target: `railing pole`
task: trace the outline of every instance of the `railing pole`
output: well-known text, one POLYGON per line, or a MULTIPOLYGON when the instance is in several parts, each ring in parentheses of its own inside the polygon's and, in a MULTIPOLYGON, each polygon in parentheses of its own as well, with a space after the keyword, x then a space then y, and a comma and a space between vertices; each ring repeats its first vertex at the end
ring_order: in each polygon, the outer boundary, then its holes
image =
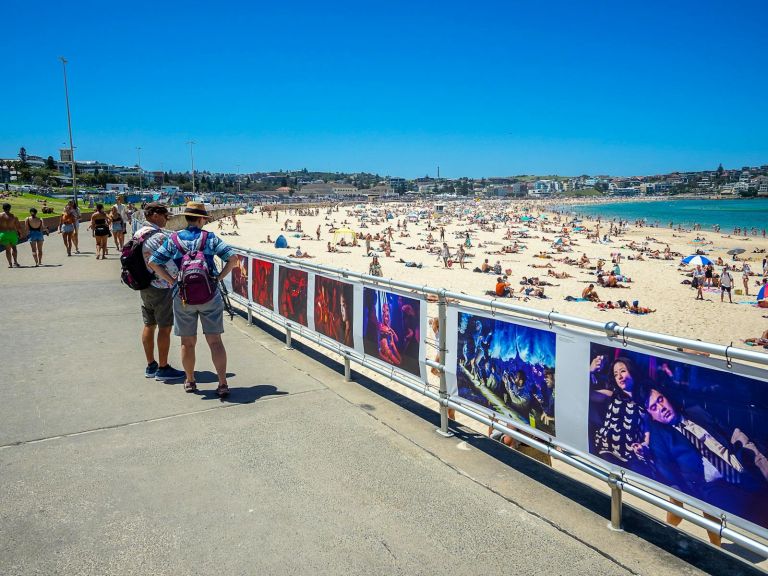
POLYGON ((247 320, 249 325, 253 324, 253 312, 249 307, 247 310, 247 320))
POLYGON ((620 478, 615 473, 610 474, 608 482, 611 489, 611 521, 609 528, 614 531, 623 531, 622 524, 622 491, 619 485, 620 478))
POLYGON ((351 372, 351 364, 349 356, 345 356, 344 359, 344 367, 345 381, 349 383, 352 379, 351 372))
MULTIPOLYGON (((439 355, 439 363, 444 367, 446 354, 447 340, 447 333, 446 329, 447 319, 447 303, 444 289, 438 294, 438 320, 439 328, 438 333, 439 355)), ((440 414, 440 427, 436 432, 445 437, 450 437, 454 435, 449 430, 449 422, 447 402, 448 398, 445 369, 443 368, 440 372, 439 394, 441 400, 439 408, 440 414)))
POLYGON ((292 343, 292 333, 291 329, 287 326, 285 327, 286 331, 286 344, 285 349, 288 350, 293 350, 292 343))

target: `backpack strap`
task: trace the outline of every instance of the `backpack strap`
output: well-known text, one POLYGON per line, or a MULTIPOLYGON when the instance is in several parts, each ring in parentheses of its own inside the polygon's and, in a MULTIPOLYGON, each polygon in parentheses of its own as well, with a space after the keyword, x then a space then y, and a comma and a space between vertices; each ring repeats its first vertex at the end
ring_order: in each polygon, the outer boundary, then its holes
POLYGON ((186 254, 187 251, 181 243, 178 237, 178 234, 179 233, 175 232, 171 234, 171 239, 174 244, 178 250, 182 253, 182 255, 186 254))
POLYGON ((201 231, 200 241, 198 249, 198 251, 204 251, 204 248, 207 242, 208 237, 208 233, 205 229, 201 231))

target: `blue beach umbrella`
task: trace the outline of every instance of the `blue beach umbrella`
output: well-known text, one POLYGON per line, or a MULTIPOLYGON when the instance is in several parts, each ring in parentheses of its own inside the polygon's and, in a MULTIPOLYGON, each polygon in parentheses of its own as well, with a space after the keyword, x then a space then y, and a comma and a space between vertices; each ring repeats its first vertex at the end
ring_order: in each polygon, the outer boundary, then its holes
POLYGON ((761 300, 768 298, 768 294, 766 289, 768 288, 768 285, 763 285, 759 290, 756 298, 758 301, 761 300))
POLYGON ((691 255, 683 258, 682 263, 689 265, 700 265, 704 266, 709 265, 714 263, 711 260, 704 256, 700 255, 691 255))

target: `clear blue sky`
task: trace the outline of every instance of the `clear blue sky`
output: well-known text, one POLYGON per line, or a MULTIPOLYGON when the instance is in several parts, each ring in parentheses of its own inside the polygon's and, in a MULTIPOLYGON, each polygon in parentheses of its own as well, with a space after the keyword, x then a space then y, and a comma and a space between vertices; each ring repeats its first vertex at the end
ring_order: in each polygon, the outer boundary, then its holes
POLYGON ((768 3, 764 0, 727 1, 478 1, 296 2, 103 1, 37 2, 3 1, 0 47, 4 53, 0 94, 0 157, 14 157, 23 144, 31 154, 54 154, 68 138, 60 55, 67 57, 76 157, 134 165, 140 145, 144 169, 188 170, 188 140, 195 139, 196 168, 218 171, 297 169, 374 172, 411 177, 437 172, 447 177, 521 174, 642 174, 768 163, 768 3))

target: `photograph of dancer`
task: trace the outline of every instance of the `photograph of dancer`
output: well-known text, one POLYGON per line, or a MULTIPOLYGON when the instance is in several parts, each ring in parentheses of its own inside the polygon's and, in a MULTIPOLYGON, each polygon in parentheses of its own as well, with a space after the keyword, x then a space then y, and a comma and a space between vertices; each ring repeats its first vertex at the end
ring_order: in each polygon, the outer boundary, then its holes
POLYGON ((314 314, 315 330, 327 336, 348 347, 353 347, 353 285, 348 283, 317 275, 315 281, 314 314))
POLYGON ((590 355, 589 448, 591 453, 610 463, 632 471, 764 527, 768 527, 768 462, 765 455, 768 448, 768 386, 766 382, 724 371, 592 342, 590 355))
POLYGON ((459 311, 457 350, 457 384, 460 397, 493 410, 518 421, 551 434, 555 435, 555 373, 556 333, 516 324, 496 318, 459 311))
POLYGON ((417 376, 421 375, 419 361, 422 356, 420 332, 421 320, 421 301, 394 293, 369 288, 365 288, 363 299, 363 340, 365 353, 417 376))
POLYGON ((237 264, 232 270, 232 287, 235 294, 237 294, 247 300, 248 298, 248 256, 237 254, 233 256, 236 260, 237 264))
POLYGON ((254 258, 251 263, 252 271, 252 298, 253 302, 271 310, 274 306, 273 300, 274 284, 274 263, 254 258))
POLYGON ((279 266, 279 293, 278 310, 279 314, 288 319, 303 325, 307 327, 308 285, 308 273, 304 271, 279 266))

